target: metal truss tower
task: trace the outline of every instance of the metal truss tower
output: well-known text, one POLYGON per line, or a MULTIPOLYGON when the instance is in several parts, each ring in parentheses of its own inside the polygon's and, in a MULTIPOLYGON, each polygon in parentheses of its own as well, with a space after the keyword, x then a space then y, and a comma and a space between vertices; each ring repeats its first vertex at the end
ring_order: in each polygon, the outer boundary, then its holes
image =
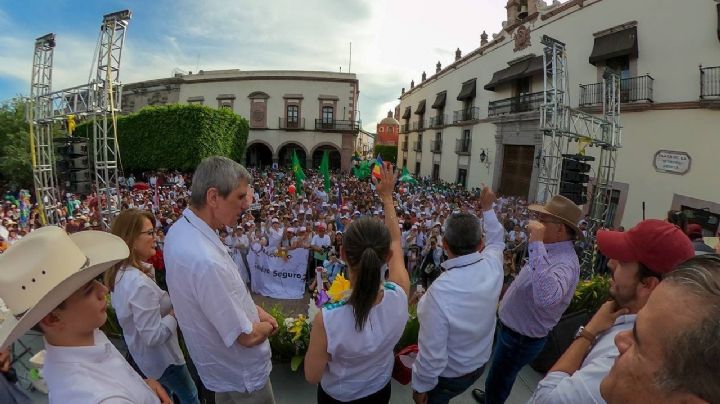
POLYGON ((599 148, 599 156, 595 174, 595 179, 586 242, 588 247, 582 252, 581 265, 585 270, 593 273, 598 255, 596 248, 596 233, 600 228, 609 226, 614 212, 611 211, 611 197, 617 159, 617 150, 621 147, 620 100, 620 80, 617 74, 606 72, 603 76, 603 115, 600 119, 594 115, 569 107, 567 58, 565 52, 565 44, 550 37, 543 36, 541 43, 546 46, 543 53, 544 63, 544 102, 541 107, 540 128, 544 133, 541 165, 538 179, 539 183, 537 201, 544 204, 551 196, 559 194, 563 153, 568 153, 571 141, 588 143, 589 147, 599 148))
MULTIPOLYGON (((57 189, 54 179, 54 163, 51 130, 53 121, 65 121, 69 115, 84 119, 90 119, 93 123, 93 148, 92 159, 95 175, 94 181, 102 217, 102 227, 108 229, 118 207, 118 171, 120 163, 120 156, 117 138, 116 113, 120 112, 121 98, 121 86, 119 79, 121 57, 126 31, 131 15, 129 9, 104 15, 93 63, 97 71, 87 84, 51 92, 50 83, 52 64, 52 47, 54 47, 54 34, 48 60, 48 50, 41 52, 37 41, 34 61, 31 94, 32 115, 30 119, 33 128, 42 128, 44 124, 48 129, 37 132, 46 134, 42 141, 37 140, 30 144, 39 149, 46 146, 49 151, 44 155, 38 151, 38 159, 33 161, 33 166, 36 177, 35 186, 38 193, 45 192, 44 198, 55 202, 57 193, 57 189), (42 177, 36 173, 50 172, 42 177)), ((48 223, 57 223, 57 217, 48 217, 48 223)))
POLYGON ((52 104, 48 97, 52 88, 52 73, 55 42, 55 36, 52 32, 36 39, 34 49, 30 95, 31 102, 27 104, 27 119, 29 124, 31 153, 36 200, 40 208, 41 220, 43 224, 55 224, 58 220, 56 205, 58 200, 57 183, 54 166, 54 148, 52 140, 52 119, 48 119, 52 114, 52 104))
POLYGON ((120 112, 121 100, 121 86, 119 79, 121 57, 126 31, 131 15, 129 10, 104 15, 100 31, 97 59, 97 69, 95 78, 91 84, 93 98, 90 106, 96 114, 93 126, 93 158, 95 169, 95 186, 98 197, 106 202, 99 204, 103 218, 103 227, 108 228, 119 206, 118 166, 120 161, 120 153, 117 138, 116 113, 120 112))

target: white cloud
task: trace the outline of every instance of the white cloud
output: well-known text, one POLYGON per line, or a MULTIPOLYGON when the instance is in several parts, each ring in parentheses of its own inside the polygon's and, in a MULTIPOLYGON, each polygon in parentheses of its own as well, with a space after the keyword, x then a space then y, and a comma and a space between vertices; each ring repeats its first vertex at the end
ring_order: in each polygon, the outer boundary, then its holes
MULTIPOLYGON (((401 87, 408 87, 411 79, 418 83, 423 70, 432 76, 438 59, 444 66, 452 62, 457 46, 465 54, 478 47, 482 30, 490 34, 498 31, 505 12, 505 0, 448 0, 439 4, 406 0, 375 1, 371 0, 307 0, 300 2, 288 0, 228 2, 223 0, 180 0, 162 7, 158 4, 136 11, 129 27, 123 55, 121 79, 125 83, 169 76, 175 67, 185 70, 238 68, 243 70, 264 69, 312 70, 348 71, 349 42, 352 42, 352 70, 360 79, 360 107, 365 129, 374 130, 375 123, 397 104, 401 87)), ((55 54, 54 89, 86 83, 97 37, 58 32, 58 44, 55 54)), ((13 27, 9 16, 0 10, 0 75, 23 81, 29 86, 33 37, 24 27, 13 27)))

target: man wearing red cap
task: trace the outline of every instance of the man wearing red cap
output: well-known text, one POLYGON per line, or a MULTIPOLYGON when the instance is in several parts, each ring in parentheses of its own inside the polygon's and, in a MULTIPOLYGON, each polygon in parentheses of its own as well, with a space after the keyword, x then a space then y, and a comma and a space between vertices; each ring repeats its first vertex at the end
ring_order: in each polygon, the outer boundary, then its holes
POLYGON ((645 220, 627 232, 599 231, 597 235, 598 249, 609 259, 608 266, 612 275, 610 293, 612 300, 605 303, 585 327, 580 327, 572 344, 550 370, 544 379, 539 383, 531 401, 533 403, 589 403, 604 402, 600 394, 600 383, 608 373, 619 353, 614 341, 617 334, 633 328, 637 312, 644 307, 653 291, 659 284, 662 276, 695 255, 690 239, 675 225, 661 220, 645 220))
POLYGON ((688 224, 686 232, 688 236, 691 241, 696 254, 696 255, 711 254, 715 252, 715 250, 704 242, 703 238, 702 227, 698 224, 688 224))

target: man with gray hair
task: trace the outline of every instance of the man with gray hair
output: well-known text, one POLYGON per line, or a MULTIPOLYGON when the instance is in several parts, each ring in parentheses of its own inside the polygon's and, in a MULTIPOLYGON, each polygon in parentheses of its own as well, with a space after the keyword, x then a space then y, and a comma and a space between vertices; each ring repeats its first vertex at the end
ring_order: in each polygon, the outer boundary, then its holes
POLYGON ((720 333, 720 257, 714 254, 698 255, 681 264, 673 271, 667 274, 650 296, 646 305, 639 311, 633 329, 619 333, 614 340, 620 353, 609 373, 600 386, 601 395, 609 404, 642 402, 663 403, 720 403, 720 397, 720 345, 717 340, 720 333))
POLYGON ((206 388, 216 393, 215 402, 220 403, 275 403, 269 378, 271 367, 271 356, 268 337, 277 331, 278 325, 275 319, 254 303, 232 259, 216 230, 229 226, 235 226, 239 217, 252 203, 251 175, 243 166, 225 157, 214 156, 204 159, 196 169, 192 180, 190 205, 171 228, 165 240, 164 255, 167 272, 166 278, 177 320, 182 331, 191 357, 206 388))
POLYGON ((484 240, 480 220, 474 215, 467 213, 456 213, 447 218, 442 244, 449 258, 442 265, 445 272, 434 281, 418 304, 418 315, 420 326, 418 345, 419 351, 412 372, 413 397, 416 403, 448 403, 450 399, 462 393, 478 379, 490 357, 495 326, 495 315, 503 279, 504 230, 493 210, 495 195, 490 188, 484 187, 480 197, 485 233, 484 240))

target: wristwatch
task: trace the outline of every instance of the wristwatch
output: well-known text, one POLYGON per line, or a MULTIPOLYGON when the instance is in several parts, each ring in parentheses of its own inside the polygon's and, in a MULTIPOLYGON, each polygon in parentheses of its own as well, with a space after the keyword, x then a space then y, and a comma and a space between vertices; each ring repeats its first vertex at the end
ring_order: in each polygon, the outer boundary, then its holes
POLYGON ((577 331, 574 339, 583 338, 587 339, 591 344, 592 345, 594 345, 596 341, 597 337, 592 333, 585 328, 585 326, 580 326, 577 331))

